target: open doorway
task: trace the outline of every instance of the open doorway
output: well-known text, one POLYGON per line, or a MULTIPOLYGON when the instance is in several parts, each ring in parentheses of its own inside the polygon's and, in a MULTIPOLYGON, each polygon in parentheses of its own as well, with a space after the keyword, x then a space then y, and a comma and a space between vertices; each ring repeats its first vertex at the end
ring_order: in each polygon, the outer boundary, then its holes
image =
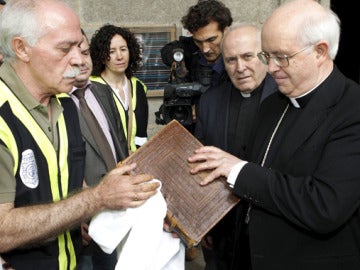
POLYGON ((356 8, 352 5, 350 1, 338 0, 331 0, 331 7, 334 11, 339 17, 341 21, 341 35, 339 49, 335 62, 339 69, 348 77, 352 79, 357 82, 360 82, 360 44, 356 41, 359 35, 358 26, 358 20, 357 20, 359 16, 356 8))

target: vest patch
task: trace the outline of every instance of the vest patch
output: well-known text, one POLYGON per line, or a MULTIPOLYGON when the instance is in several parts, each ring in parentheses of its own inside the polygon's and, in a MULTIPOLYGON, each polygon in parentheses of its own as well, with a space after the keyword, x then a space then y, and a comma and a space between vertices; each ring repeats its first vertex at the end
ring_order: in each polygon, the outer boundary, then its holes
POLYGON ((22 152, 22 157, 20 167, 20 175, 21 179, 24 184, 25 185, 30 188, 36 188, 39 184, 38 170, 33 150, 29 149, 26 150, 22 152))

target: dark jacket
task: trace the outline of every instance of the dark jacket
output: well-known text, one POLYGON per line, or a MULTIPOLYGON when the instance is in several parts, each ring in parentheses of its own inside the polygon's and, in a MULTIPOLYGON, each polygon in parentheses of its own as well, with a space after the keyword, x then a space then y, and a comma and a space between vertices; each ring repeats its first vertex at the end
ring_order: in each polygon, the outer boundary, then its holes
MULTIPOLYGON (((210 145, 218 147, 228 152, 233 152, 228 142, 228 137, 229 129, 235 129, 235 127, 229 127, 230 109, 231 96, 233 91, 240 91, 234 89, 230 79, 219 86, 211 88, 201 96, 200 101, 199 110, 195 132, 195 136, 205 145, 210 145)), ((240 202, 237 206, 228 213, 209 233, 213 239, 213 249, 212 253, 217 255, 212 259, 207 260, 207 251, 204 250, 205 259, 209 265, 215 262, 217 269, 229 269, 234 256, 233 252, 235 244, 234 238, 238 241, 244 242, 244 239, 238 239, 244 235, 243 225, 248 205, 246 202, 240 202)), ((273 78, 268 73, 261 86, 255 91, 261 91, 258 106, 270 95, 277 91, 277 86, 273 78)), ((253 132, 252 122, 243 129, 249 129, 249 135, 253 132)), ((242 149, 238 154, 239 158, 244 158, 246 149, 242 149)), ((250 116, 255 120, 256 114, 250 116)), ((242 248, 244 243, 240 243, 242 248)), ((242 266, 246 265, 243 261, 242 266)))
MULTIPOLYGON (((92 82, 91 90, 98 101, 104 113, 108 123, 113 141, 118 162, 124 159, 128 156, 128 151, 127 142, 118 113, 113 97, 111 92, 99 86, 100 84, 96 82, 92 82)), ((108 171, 105 162, 93 137, 93 136, 81 114, 79 114, 80 124, 82 135, 86 143, 86 150, 85 175, 85 180, 88 185, 93 185, 97 184, 108 171)))
POLYGON ((171 67, 173 61, 173 49, 180 48, 184 50, 184 59, 185 65, 188 71, 188 76, 186 76, 183 82, 198 82, 207 87, 213 86, 217 86, 223 82, 227 79, 227 75, 221 58, 219 63, 212 67, 212 65, 207 65, 205 60, 201 52, 194 42, 192 37, 180 36, 179 40, 172 41, 164 46, 161 50, 161 54, 162 60, 167 66, 171 67))
MULTIPOLYGON (((201 90, 201 94, 207 91, 211 87, 219 86, 228 79, 228 77, 224 65, 222 57, 214 64, 207 64, 205 59, 198 47, 195 44, 192 37, 180 36, 179 40, 172 41, 164 46, 161 50, 162 61, 171 68, 173 61, 173 49, 180 48, 184 50, 184 60, 186 68, 188 72, 187 76, 179 79, 176 75, 174 80, 170 75, 169 83, 200 83, 202 87, 201 90)), ((195 106, 195 114, 197 115, 198 106, 200 95, 191 97, 191 104, 195 106)), ((185 126, 193 134, 196 126, 196 116, 194 116, 195 122, 185 126)))
MULTIPOLYGON (((201 96, 200 100, 199 111, 197 119, 197 124, 195 132, 195 136, 205 145, 212 145, 220 148, 228 152, 227 136, 229 127, 228 125, 229 121, 229 110, 232 84, 230 80, 229 80, 219 86, 209 89, 206 93, 201 96)), ((263 89, 261 94, 260 103, 271 94, 277 91, 277 85, 271 76, 268 73, 264 81, 263 89)))
POLYGON ((311 98, 303 108, 296 109, 291 104, 279 129, 280 138, 274 137, 274 154, 270 147, 269 159, 265 169, 259 165, 262 159, 275 126, 288 103, 288 99, 278 93, 273 94, 264 101, 259 114, 259 125, 249 159, 255 161, 244 166, 237 178, 234 188, 234 193, 241 198, 252 203, 253 207, 250 216, 249 231, 252 265, 253 270, 269 269, 284 270, 292 269, 317 270, 321 269, 332 270, 344 269, 351 270, 360 269, 360 166, 360 86, 347 78, 335 67, 329 77, 315 89, 311 98))

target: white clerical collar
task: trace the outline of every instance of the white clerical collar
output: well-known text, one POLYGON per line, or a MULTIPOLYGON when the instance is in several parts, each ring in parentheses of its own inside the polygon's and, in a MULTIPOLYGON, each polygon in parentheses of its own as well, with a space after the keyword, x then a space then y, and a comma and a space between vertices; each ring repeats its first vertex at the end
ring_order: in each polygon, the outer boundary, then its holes
POLYGON ((292 104, 295 108, 300 108, 300 106, 296 99, 297 98, 294 98, 290 97, 289 99, 292 104))
POLYGON ((251 97, 251 93, 246 93, 240 92, 243 98, 250 98, 251 97))

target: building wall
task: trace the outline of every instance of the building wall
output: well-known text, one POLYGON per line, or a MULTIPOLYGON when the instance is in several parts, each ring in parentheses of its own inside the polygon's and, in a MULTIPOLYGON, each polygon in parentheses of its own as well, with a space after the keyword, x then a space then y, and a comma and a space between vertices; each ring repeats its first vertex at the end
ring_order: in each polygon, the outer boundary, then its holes
MULTIPOLYGON (((195 4, 197 0, 138 0, 109 0, 105 1, 83 0, 65 0, 78 14, 81 20, 82 26, 90 39, 96 29, 107 23, 128 27, 169 26, 176 26, 177 32, 177 36, 182 33, 182 29, 180 21, 181 17, 187 12, 188 7, 195 4)), ((246 21, 255 23, 261 26, 272 11, 283 2, 287 2, 289 0, 223 0, 223 3, 230 8, 234 21, 246 21)), ((157 111, 162 102, 162 97, 149 97, 150 114, 149 117, 149 136, 151 136, 163 126, 155 124, 155 119, 154 112, 157 111)), ((330 0, 318 0, 323 4, 329 6, 330 0)))

